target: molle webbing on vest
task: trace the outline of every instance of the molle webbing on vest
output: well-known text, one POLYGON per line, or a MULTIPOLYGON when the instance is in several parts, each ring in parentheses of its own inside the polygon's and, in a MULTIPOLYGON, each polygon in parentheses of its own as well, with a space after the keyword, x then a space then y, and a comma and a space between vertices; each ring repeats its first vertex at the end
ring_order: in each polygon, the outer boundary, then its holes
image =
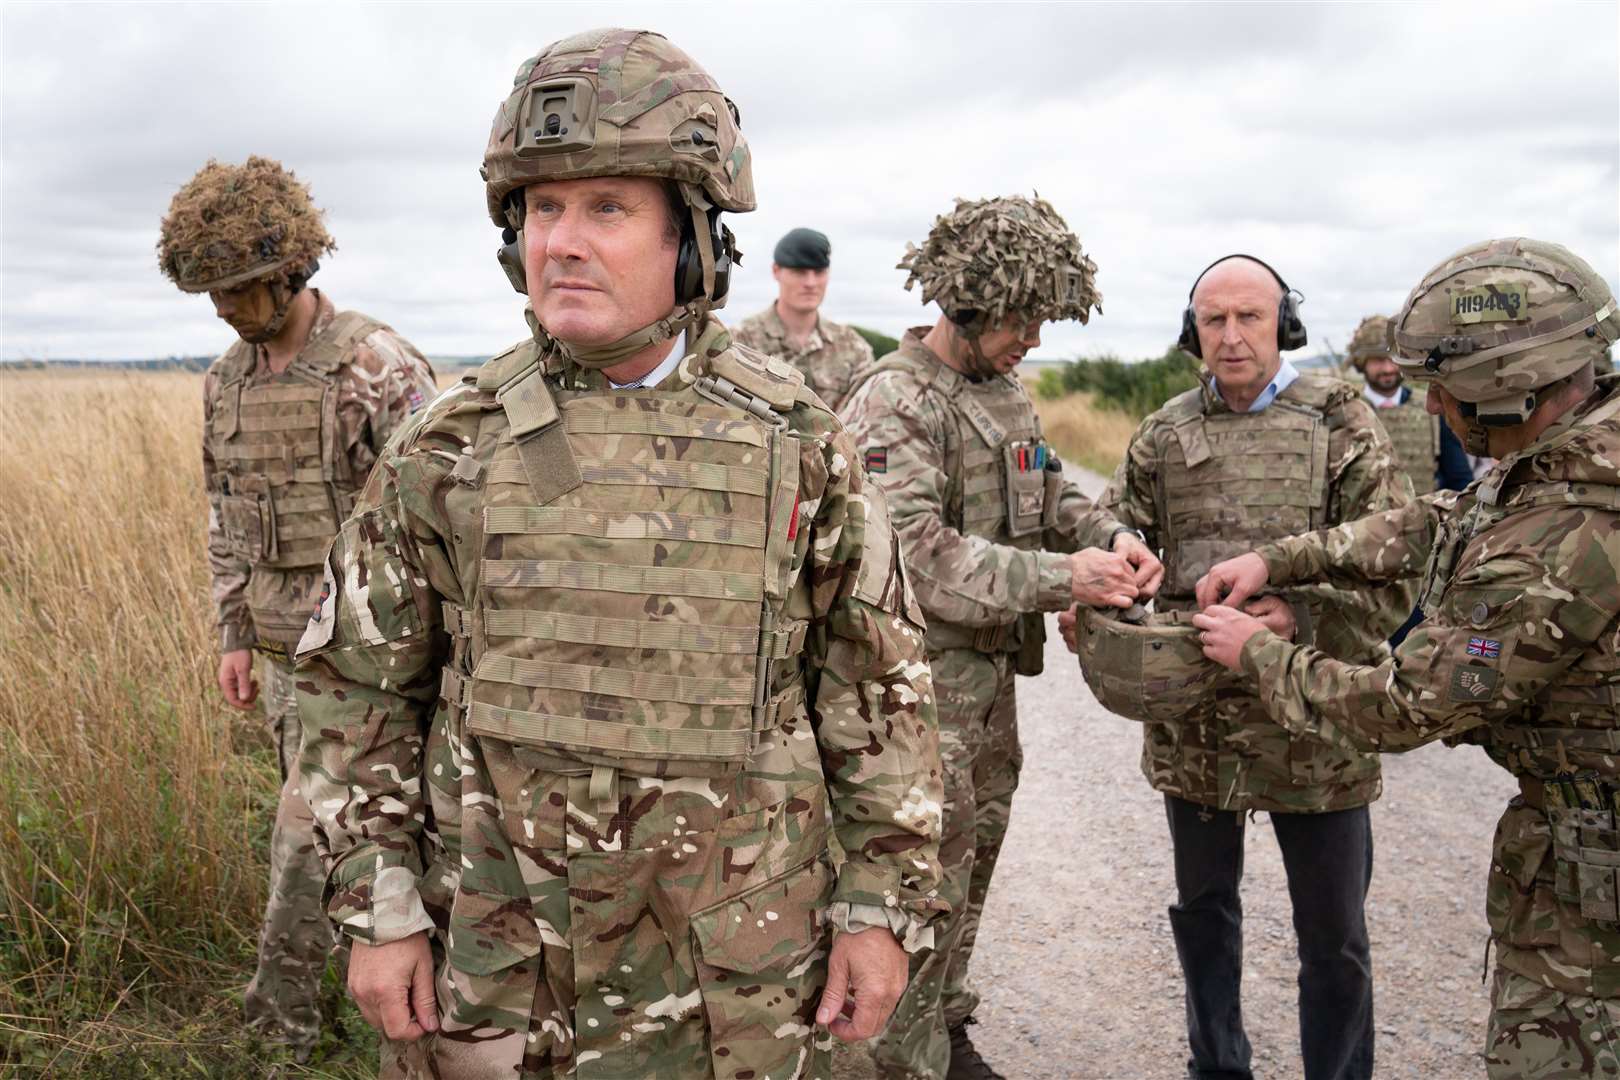
MULTIPOLYGON (((1280 398, 1260 413, 1199 412, 1174 422, 1164 458, 1159 494, 1166 569, 1165 599, 1190 596, 1195 581, 1217 561, 1251 550, 1261 542, 1312 530, 1321 524, 1327 496, 1328 429, 1321 411, 1280 398)), ((1190 403, 1196 407, 1198 390, 1172 403, 1185 410, 1190 403)))
POLYGON ((355 312, 342 312, 308 342, 285 372, 248 385, 254 352, 249 346, 229 354, 221 372, 235 377, 221 388, 213 421, 214 457, 222 471, 221 526, 234 551, 252 563, 278 569, 297 569, 319 565, 353 502, 353 491, 363 479, 352 476, 337 417, 338 389, 333 376, 352 354, 358 342, 383 325, 355 312))
POLYGON ((564 441, 580 482, 565 492, 536 491, 520 439, 499 441, 482 487, 484 543, 476 611, 457 614, 460 625, 471 624, 473 668, 463 701, 469 731, 600 766, 663 775, 712 775, 715 767, 742 765, 761 733, 790 720, 803 708, 802 682, 771 695, 772 665, 799 655, 808 623, 781 617, 793 545, 784 540, 797 486, 797 442, 742 405, 716 406, 690 392, 626 391, 559 395, 561 404, 544 429, 564 441))
POLYGON ((533 366, 496 391, 496 398, 506 413, 511 437, 516 446, 525 477, 541 503, 549 502, 571 491, 581 483, 580 472, 563 427, 558 423, 559 411, 539 366, 533 366))
POLYGON ((1398 462, 1411 479, 1415 494, 1421 496, 1435 490, 1435 478, 1439 447, 1438 417, 1431 416, 1415 398, 1400 406, 1374 409, 1374 413, 1388 434, 1398 462))

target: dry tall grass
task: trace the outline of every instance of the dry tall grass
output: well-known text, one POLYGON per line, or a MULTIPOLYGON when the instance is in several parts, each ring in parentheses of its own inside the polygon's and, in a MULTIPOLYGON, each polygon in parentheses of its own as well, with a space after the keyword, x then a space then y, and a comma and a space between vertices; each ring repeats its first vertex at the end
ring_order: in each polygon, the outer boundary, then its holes
POLYGON ((1124 412, 1098 408, 1090 393, 1074 393, 1055 400, 1033 399, 1045 437, 1056 447, 1065 461, 1081 465, 1109 478, 1123 458, 1130 439, 1140 421, 1124 412))
POLYGON ((115 1045, 123 1062, 106 1075, 165 1075, 161 1042, 184 1050, 180 1060, 205 1061, 183 1044, 186 1025, 232 1017, 235 990, 248 976, 265 887, 264 849, 277 786, 270 755, 232 753, 232 738, 248 721, 228 714, 213 683, 217 652, 209 602, 200 460, 201 378, 194 374, 80 374, 13 372, 0 375, 0 760, 0 1074, 9 1065, 53 1075, 101 1075, 97 1051, 115 1045))

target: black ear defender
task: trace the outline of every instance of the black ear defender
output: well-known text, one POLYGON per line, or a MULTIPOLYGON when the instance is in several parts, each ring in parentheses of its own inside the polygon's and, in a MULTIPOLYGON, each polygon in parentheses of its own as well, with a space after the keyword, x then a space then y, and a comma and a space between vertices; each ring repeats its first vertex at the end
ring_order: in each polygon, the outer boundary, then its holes
POLYGON ((505 202, 505 215, 509 224, 502 230, 502 245, 497 251, 497 259, 513 288, 520 294, 527 294, 525 269, 523 263, 523 235, 521 227, 524 216, 522 188, 509 195, 505 202))
POLYGON ((1308 342, 1308 335, 1299 313, 1299 306, 1304 300, 1303 295, 1292 289, 1276 270, 1263 260, 1245 253, 1233 253, 1221 257, 1210 264, 1198 275, 1189 291, 1187 305, 1183 313, 1181 332, 1177 342, 1178 347, 1198 359, 1203 359, 1192 300, 1198 284, 1209 271, 1219 264, 1234 258, 1244 258, 1261 265, 1273 276, 1284 292, 1278 308, 1277 343, 1280 351, 1288 351, 1304 347, 1308 342))
MULTIPOLYGON (((674 276, 675 301, 680 306, 704 296, 702 259, 691 214, 683 215, 674 276)), ((708 298, 712 301, 718 301, 727 295, 735 242, 729 229, 720 224, 720 207, 710 207, 705 213, 710 245, 715 260, 715 278, 713 295, 708 298)))

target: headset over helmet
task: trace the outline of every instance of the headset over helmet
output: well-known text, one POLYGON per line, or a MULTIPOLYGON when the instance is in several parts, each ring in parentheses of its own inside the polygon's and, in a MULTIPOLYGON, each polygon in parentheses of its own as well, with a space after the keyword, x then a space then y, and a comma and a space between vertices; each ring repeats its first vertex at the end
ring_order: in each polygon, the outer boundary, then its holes
POLYGON ((523 224, 522 189, 530 183, 608 176, 661 177, 675 184, 690 218, 684 223, 675 274, 676 309, 665 319, 610 345, 595 347, 561 346, 575 361, 590 367, 607 367, 658 341, 666 340, 725 302, 731 264, 739 258, 730 230, 719 224, 720 211, 747 212, 756 208, 749 152, 735 107, 703 68, 661 35, 646 31, 610 28, 584 32, 553 43, 518 67, 512 90, 496 114, 481 168, 490 218, 505 230, 500 259, 515 290, 526 293, 519 234, 523 224))
POLYGON ((182 291, 194 293, 232 289, 257 280, 268 280, 275 298, 277 310, 265 332, 272 337, 284 322, 292 299, 318 268, 320 256, 336 248, 304 183, 275 160, 252 155, 240 166, 211 160, 175 194, 161 223, 157 251, 160 268, 182 291))
POLYGON ((1093 307, 1100 313, 1102 296, 1095 286, 1096 263, 1084 254, 1078 239, 1046 199, 1011 196, 977 200, 958 199, 954 211, 937 217, 921 248, 909 244, 897 268, 908 270, 907 289, 919 284, 923 303, 937 302, 944 313, 971 339, 1010 317, 1038 321, 1076 320, 1087 324, 1093 307))
POLYGON ((1364 372, 1368 360, 1377 357, 1387 357, 1391 355, 1388 334, 1391 321, 1387 316, 1373 315, 1364 318, 1354 331, 1347 348, 1346 358, 1356 371, 1364 372))
POLYGON ((1526 423, 1537 404, 1538 394, 1603 356, 1620 334, 1620 317, 1608 284, 1583 260, 1560 245, 1521 238, 1507 238, 1471 244, 1440 263, 1414 288, 1396 318, 1391 338, 1397 363, 1410 378, 1435 380, 1460 402, 1468 424, 1467 443, 1471 453, 1484 453, 1489 427, 1526 423))

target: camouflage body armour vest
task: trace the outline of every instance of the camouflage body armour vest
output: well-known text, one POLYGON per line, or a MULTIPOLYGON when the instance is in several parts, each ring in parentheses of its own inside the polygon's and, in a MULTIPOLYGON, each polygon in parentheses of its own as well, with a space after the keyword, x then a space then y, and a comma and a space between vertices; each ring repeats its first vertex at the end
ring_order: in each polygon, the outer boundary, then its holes
POLYGON ((486 413, 454 472, 453 515, 466 524, 456 538, 469 603, 443 605, 452 651, 441 678, 454 745, 460 745, 459 846, 485 856, 460 860, 449 917, 448 960, 462 993, 455 1022, 529 1030, 537 962, 544 995, 571 1011, 570 1056, 581 1080, 658 1075, 729 1075, 720 1056, 747 1042, 760 1075, 786 1075, 808 1047, 812 1011, 823 981, 826 932, 816 917, 832 897, 827 794, 809 718, 803 652, 809 623, 808 538, 800 524, 801 442, 781 415, 793 407, 803 379, 783 364, 732 348, 704 357, 701 341, 675 389, 569 390, 518 351, 485 365, 477 384, 502 406, 486 413))
MULTIPOLYGON (((1503 965, 1572 993, 1620 998, 1620 870, 1620 638, 1612 631, 1545 685, 1516 715, 1469 734, 1497 764, 1520 779, 1526 806, 1509 810, 1498 827, 1486 906, 1503 965), (1542 892, 1548 883, 1536 873, 1550 863, 1552 896, 1577 911, 1586 925, 1573 934, 1542 892), (1552 952, 1557 964, 1514 957, 1514 949, 1552 952)), ((1470 610, 1451 610, 1450 584, 1466 549, 1490 543, 1492 530, 1510 523, 1513 515, 1544 507, 1596 509, 1620 513, 1620 488, 1590 481, 1544 481, 1510 485, 1498 474, 1477 486, 1478 499, 1465 514, 1441 519, 1418 601, 1426 616, 1481 626, 1482 635, 1507 616, 1520 595, 1513 589, 1494 597, 1475 584, 1468 589, 1470 610)), ((1503 644, 1482 636, 1479 645, 1491 668, 1508 666, 1514 658, 1509 650, 1535 647, 1519 636, 1503 644)), ((1611 399, 1565 437, 1577 438, 1593 424, 1620 414, 1620 391, 1611 399)))
MULTIPOLYGON (((1167 612, 1195 611, 1194 588, 1198 579, 1217 562, 1251 551, 1267 541, 1324 527, 1328 500, 1329 428, 1326 413, 1332 382, 1301 375, 1260 413, 1206 412, 1202 387, 1171 398, 1164 408, 1172 428, 1160 462, 1155 507, 1166 575, 1154 607, 1167 612)), ((1248 688, 1218 684, 1211 700, 1188 708, 1182 722, 1148 722, 1144 735, 1143 771, 1159 787, 1164 780, 1191 801, 1226 807, 1230 796, 1260 796, 1258 807, 1266 810, 1283 799, 1264 797, 1267 789, 1310 799, 1307 788, 1378 783, 1377 757, 1293 739, 1263 713, 1248 688)), ((1316 602, 1306 597, 1303 602, 1313 624, 1319 621, 1316 602)))
POLYGON ((216 464, 221 473, 220 526, 232 553, 252 564, 245 598, 262 644, 285 648, 295 645, 309 618, 310 598, 328 547, 366 478, 352 475, 338 423, 338 382, 333 376, 351 356, 356 344, 383 325, 356 312, 342 312, 306 344, 285 372, 248 383, 257 362, 256 347, 240 340, 226 353, 210 431, 216 464))
POLYGON ((1389 436, 1397 459, 1410 478, 1416 496, 1422 496, 1435 491, 1436 466, 1440 447, 1439 417, 1428 414, 1419 396, 1415 395, 1403 405, 1373 410, 1389 436))
MULTIPOLYGON (((946 521, 961 533, 1024 551, 1041 549, 1043 529, 1053 524, 1064 475, 1056 453, 1044 442, 1035 410, 1017 376, 1007 374, 975 382, 932 358, 917 359, 900 352, 864 373, 857 386, 870 375, 896 367, 914 373, 955 419, 956 432, 945 445, 946 521)), ((1045 635, 1044 618, 1039 612, 1020 617, 1011 612, 1006 623, 989 627, 957 625, 930 616, 926 637, 928 649, 969 648, 988 653, 1014 653, 1016 674, 1041 674, 1045 635)))

